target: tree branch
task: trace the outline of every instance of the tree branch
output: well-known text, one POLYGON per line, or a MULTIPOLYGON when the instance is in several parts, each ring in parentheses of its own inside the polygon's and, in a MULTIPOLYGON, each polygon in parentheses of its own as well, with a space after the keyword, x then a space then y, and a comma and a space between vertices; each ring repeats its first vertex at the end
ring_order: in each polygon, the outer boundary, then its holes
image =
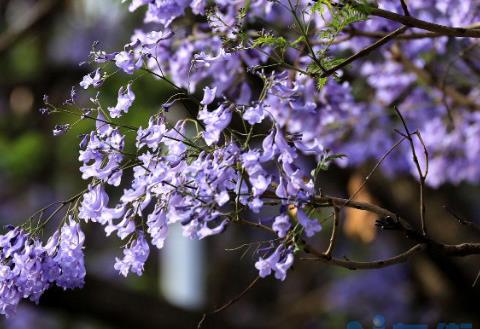
POLYGON ((338 70, 348 65, 358 59, 367 55, 376 49, 380 47, 396 37, 397 35, 402 34, 409 27, 403 26, 386 35, 371 45, 361 50, 355 54, 349 57, 344 61, 338 65, 330 69, 324 71, 320 76, 321 78, 329 76, 336 72, 338 70))
POLYGON ((333 258, 326 255, 316 250, 309 246, 305 248, 306 252, 314 255, 317 257, 306 257, 300 258, 301 260, 318 261, 328 264, 346 268, 352 270, 359 270, 378 269, 405 262, 412 256, 426 249, 426 244, 417 244, 408 250, 396 256, 389 258, 381 260, 363 262, 359 261, 355 261, 344 259, 333 258))
MULTIPOLYGON (((381 9, 373 7, 369 7, 368 10, 369 15, 380 17, 393 21, 397 22, 409 27, 413 27, 448 36, 459 37, 480 38, 480 30, 475 27, 450 27, 425 21, 409 16, 401 15, 396 13, 381 9)), ((354 7, 360 8, 364 6, 351 0, 350 4, 351 3, 354 7)))
POLYGON ((332 253, 335 246, 336 241, 338 232, 339 219, 340 215, 340 211, 338 207, 334 206, 334 212, 332 230, 329 245, 324 255, 328 258, 331 258, 332 253))

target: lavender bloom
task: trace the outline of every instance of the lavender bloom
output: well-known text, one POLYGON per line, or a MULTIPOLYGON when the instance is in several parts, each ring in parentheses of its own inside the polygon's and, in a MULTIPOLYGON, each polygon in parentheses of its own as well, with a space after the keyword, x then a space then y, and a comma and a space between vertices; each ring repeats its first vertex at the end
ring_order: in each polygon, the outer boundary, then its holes
POLYGON ((215 195, 215 201, 219 206, 223 206, 225 204, 230 200, 230 196, 228 192, 225 190, 215 195))
POLYGON ((190 6, 192 8, 192 12, 197 15, 202 15, 205 13, 205 9, 207 2, 207 0, 192 0, 192 2, 190 6))
POLYGON ((138 70, 142 67, 143 63, 143 59, 141 55, 138 51, 128 49, 131 47, 135 48, 136 44, 129 44, 127 47, 128 50, 122 51, 115 55, 114 59, 116 66, 122 70, 126 73, 131 75, 134 71, 138 70))
POLYGON ((179 16, 183 14, 190 1, 191 0, 164 0, 162 1, 157 1, 149 3, 145 18, 145 22, 148 23, 152 22, 161 24, 167 28, 173 20, 179 16))
POLYGON ((37 303, 43 293, 53 284, 66 288, 73 288, 82 286, 85 273, 83 262, 83 252, 82 252, 84 237, 77 224, 71 221, 62 227, 61 233, 56 232, 48 241, 44 247, 37 238, 27 235, 22 229, 14 228, 5 234, 0 236, 0 244, 2 248, 0 252, 0 257, 2 264, 0 268, 0 313, 9 316, 15 313, 16 307, 22 298, 27 298, 37 303))
POLYGON ((79 224, 70 219, 69 223, 66 223, 63 227, 62 226, 56 253, 53 257, 53 261, 57 263, 59 268, 60 272, 55 281, 57 286, 67 289, 79 288, 83 287, 86 272, 84 262, 83 246, 85 238, 85 236, 81 229, 79 224))
POLYGON ((200 240, 210 236, 215 235, 222 233, 225 229, 229 221, 225 220, 220 223, 220 224, 213 228, 211 228, 205 223, 201 223, 197 221, 192 221, 187 225, 183 226, 183 234, 184 236, 194 240, 200 240))
POLYGON ((297 209, 297 217, 298 221, 303 228, 306 236, 309 237, 313 236, 317 232, 321 231, 322 227, 320 223, 316 220, 313 220, 308 217, 303 210, 299 209, 297 209))
POLYGON ((123 251, 124 255, 123 259, 116 258, 116 262, 114 268, 119 271, 119 273, 126 277, 130 271, 138 275, 138 276, 142 275, 145 263, 148 258, 149 252, 149 247, 147 242, 142 231, 138 231, 136 239, 127 247, 123 251))
POLYGON ((275 273, 275 278, 279 280, 284 281, 286 278, 287 272, 293 264, 294 260, 294 256, 292 252, 287 252, 286 256, 282 257, 284 258, 276 264, 275 273))
POLYGON ((109 218, 105 227, 106 236, 110 236, 113 232, 117 231, 117 235, 120 239, 124 239, 128 236, 135 231, 135 223, 132 217, 132 211, 130 210, 125 213, 122 219, 116 224, 112 223, 115 218, 109 218))
POLYGON ((99 179, 108 184, 115 186, 119 186, 122 175, 122 171, 120 167, 123 157, 121 153, 124 148, 124 136, 120 134, 119 129, 114 129, 109 125, 103 122, 104 118, 99 114, 97 118, 97 134, 91 131, 87 144, 85 139, 81 141, 85 148, 80 151, 79 160, 84 163, 80 168, 83 180, 93 177, 99 179))
POLYGON ((166 239, 168 231, 168 223, 166 215, 162 208, 157 205, 152 213, 148 216, 147 221, 148 230, 146 231, 150 234, 152 243, 159 249, 163 248, 165 239, 166 239))
POLYGON ((211 104, 214 100, 216 96, 217 87, 211 88, 209 88, 208 86, 204 88, 204 96, 201 102, 201 104, 206 106, 207 105, 211 104))
POLYGON ((45 107, 42 107, 37 110, 39 111, 41 115, 48 115, 52 112, 51 111, 49 108, 45 107))
POLYGON ((199 112, 198 119, 204 122, 206 126, 206 129, 203 133, 203 137, 207 145, 211 145, 218 142, 220 138, 220 135, 225 128, 229 125, 232 117, 232 114, 229 108, 225 107, 224 105, 220 105, 215 111, 210 112, 205 108, 199 112))
POLYGON ((261 106, 260 105, 256 105, 256 106, 247 108, 243 115, 243 118, 251 125, 257 124, 262 122, 264 120, 265 116, 265 112, 261 106))
POLYGON ((149 121, 148 127, 144 129, 140 127, 137 133, 137 141, 136 145, 138 149, 143 148, 141 147, 146 146, 152 150, 156 151, 162 141, 164 136, 167 131, 163 118, 155 118, 151 117, 149 121))
POLYGON ((147 4, 151 3, 151 0, 132 0, 129 6, 129 11, 133 12, 134 11, 140 7, 147 4))
POLYGON ((279 216, 275 217, 274 223, 272 224, 272 228, 277 234, 280 238, 284 238, 287 234, 290 228, 291 228, 291 224, 289 216, 286 214, 280 214, 279 216))
POLYGON ((135 99, 135 95, 131 89, 131 84, 128 84, 126 88, 122 86, 119 90, 118 93, 118 98, 117 105, 114 107, 109 107, 108 109, 112 118, 117 118, 121 116, 122 112, 127 113, 132 104, 135 99))
POLYGON ((255 173, 257 174, 251 175, 249 176, 249 180, 252 185, 252 188, 253 196, 257 197, 261 195, 266 191, 269 186, 271 182, 271 177, 267 176, 264 175, 260 173, 255 173))
POLYGON ((98 69, 93 72, 84 76, 82 81, 80 82, 80 86, 85 89, 88 89, 91 85, 95 88, 99 87, 102 83, 103 81, 101 77, 100 69, 98 69))
POLYGON ((261 257, 259 259, 255 264, 256 269, 259 270, 259 276, 264 278, 270 275, 273 271, 275 274, 275 278, 284 281, 286 277, 286 273, 293 263, 294 259, 292 252, 288 249, 285 249, 284 245, 279 245, 273 253, 269 257, 265 259, 261 257))
MULTIPOLYGON (((107 236, 115 234, 122 239, 134 236, 141 218, 146 218, 146 233, 138 231, 124 250, 122 259, 117 258, 114 267, 125 277, 131 272, 141 275, 150 250, 145 233, 157 248, 163 248, 170 224, 180 223, 186 238, 199 239, 222 233, 229 223, 233 200, 237 209, 261 214, 267 194, 275 193, 281 205, 297 204, 297 220, 307 238, 323 229, 319 221, 309 218, 302 207, 315 193, 311 171, 315 167, 311 160, 323 161, 327 152, 348 154, 348 158, 333 160, 341 166, 353 166, 383 155, 396 141, 397 136, 386 128, 398 125, 384 109, 393 102, 399 102, 413 131, 419 129, 430 152, 428 184, 435 187, 445 182, 480 181, 479 157, 480 115, 458 103, 451 119, 442 105, 456 103, 447 95, 419 86, 415 74, 407 71, 392 52, 372 56, 349 68, 344 83, 330 78, 320 90, 311 75, 312 59, 300 46, 285 50, 285 59, 296 67, 277 66, 273 47, 252 48, 249 37, 260 34, 255 28, 264 22, 273 26, 291 26, 294 22, 278 1, 260 0, 249 1, 248 12, 239 11, 243 1, 171 0, 131 0, 129 11, 146 5, 145 30, 137 29, 121 52, 91 51, 91 58, 98 63, 112 62, 124 73, 130 75, 144 68, 160 79, 168 76, 179 91, 165 109, 183 97, 201 93, 200 86, 204 87, 198 118, 206 128, 197 134, 202 136, 207 147, 190 130, 191 119, 178 120, 172 129, 160 112, 151 116, 147 126, 136 131, 136 155, 124 162, 125 140, 121 127, 103 117, 98 97, 91 101, 96 105, 88 113, 98 112, 96 128, 82 138, 79 157, 82 178, 91 182, 81 201, 78 218, 103 224, 107 236), (130 180, 115 206, 110 207, 105 185, 120 186, 123 169, 128 166, 130 180), (244 144, 242 138, 249 130, 234 131, 236 124, 221 138, 236 113, 252 126, 263 124, 244 144), (179 19, 175 34, 167 27, 190 10, 197 16, 188 27, 179 19), (357 97, 348 81, 362 80, 369 92, 357 97), (266 86, 258 96, 253 76, 266 86), (256 133, 266 127, 271 129, 262 141, 256 133), (457 129, 451 129, 444 124, 449 119, 457 129)), ((70 220, 43 245, 38 239, 17 228, 0 236, 0 313, 11 314, 22 297, 37 301, 45 290, 55 284, 65 289, 82 286, 85 274, 83 255, 84 236, 78 224, 70 220)), ((473 2, 418 0, 411 0, 408 7, 418 17, 449 26, 479 22, 480 17, 473 2)), ((396 45, 400 53, 416 67, 437 69, 434 54, 447 55, 460 43, 449 37, 438 37, 434 41, 414 40, 396 45)), ((283 281, 294 260, 293 247, 281 244, 268 257, 259 259, 255 264, 261 278, 272 274, 283 281)), ((397 154, 385 158, 381 168, 388 174, 415 172, 415 164, 405 156, 409 150, 401 144, 397 154)), ((116 105, 108 108, 111 118, 118 118, 129 111, 136 97, 132 90, 133 82, 120 88, 116 105)), ((339 54, 355 52, 371 43, 371 39, 359 36, 328 46, 333 59, 339 54)), ((312 31, 324 28, 330 19, 311 11, 312 1, 301 0, 296 3, 298 13, 305 15, 312 31)), ((388 20, 373 18, 355 23, 351 27, 366 32, 390 31, 397 26, 388 20)), ((281 240, 288 235, 293 225, 283 208, 271 225, 281 240)), ((108 76, 98 69, 84 76, 80 84, 81 88, 99 87, 108 76)), ((469 100, 480 98, 480 88, 465 83, 461 90, 469 100)), ((400 2, 378 0, 379 7, 398 12, 402 10, 400 2)), ((57 125, 53 135, 65 134, 69 125, 57 125)), ((314 45, 313 52, 322 51, 322 46, 314 45)), ((73 88, 69 105, 75 101, 73 88)), ((462 47, 470 42, 464 37, 462 47)))
POLYGON ((89 191, 83 195, 83 197, 79 211, 79 218, 83 219, 87 222, 90 220, 94 222, 97 222, 103 225, 107 223, 109 220, 114 219, 120 218, 124 213, 124 207, 114 208, 108 208, 108 204, 109 198, 101 184, 97 184, 96 186, 89 185, 89 191))
POLYGON ((66 132, 70 129, 70 125, 68 124, 63 124, 61 125, 55 125, 55 126, 52 132, 54 136, 60 136, 66 134, 66 132))

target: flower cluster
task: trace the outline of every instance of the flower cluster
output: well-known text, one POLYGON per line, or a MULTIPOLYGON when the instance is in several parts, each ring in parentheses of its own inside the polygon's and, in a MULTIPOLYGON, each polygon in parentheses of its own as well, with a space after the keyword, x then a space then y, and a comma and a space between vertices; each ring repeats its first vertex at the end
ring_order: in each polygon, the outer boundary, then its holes
MULTIPOLYGON (((91 62, 101 67, 85 76, 79 85, 85 89, 99 88, 109 76, 109 67, 132 77, 140 70, 168 83, 174 90, 172 97, 140 128, 125 126, 118 119, 135 107, 135 78, 119 89, 117 102, 104 109, 95 98, 95 107, 81 112, 80 118, 96 120, 95 129, 84 136, 80 144, 81 177, 90 182, 81 199, 77 218, 102 225, 107 236, 114 234, 126 241, 122 258, 116 258, 114 268, 123 276, 133 273, 141 275, 150 252, 149 244, 161 249, 167 238, 170 225, 179 224, 187 238, 200 239, 221 233, 233 222, 245 222, 242 215, 249 214, 256 218, 255 224, 274 233, 270 255, 262 255, 254 265, 262 278, 272 274, 279 280, 284 280, 302 240, 313 237, 323 229, 319 221, 311 215, 311 201, 318 192, 317 172, 324 169, 333 158, 340 166, 357 165, 382 157, 401 136, 388 127, 401 128, 399 120, 388 112, 389 107, 398 106, 411 127, 431 151, 429 185, 437 186, 445 182, 476 181, 480 178, 478 135, 480 131, 480 117, 471 111, 479 94, 478 81, 458 82, 459 90, 437 83, 436 69, 451 49, 470 49, 471 41, 450 40, 436 35, 433 41, 412 28, 408 37, 383 46, 381 54, 356 61, 348 71, 335 70, 330 78, 324 75, 347 55, 372 44, 372 32, 376 38, 392 31, 399 25, 379 17, 367 19, 366 14, 350 6, 321 6, 313 1, 265 0, 240 1, 172 0, 131 0, 130 12, 146 5, 145 23, 150 30, 136 30, 122 50, 110 53, 93 49, 91 62), (170 122, 166 113, 184 101, 189 104, 189 117, 170 122), (107 190, 123 188, 118 200, 112 201, 107 190), (136 150, 127 152, 125 145, 131 135, 136 150), (274 218, 263 211, 267 204, 277 211, 274 218), (258 27, 269 24, 276 28, 272 33, 258 27), (188 24, 178 18, 198 16, 188 24)), ((77 224, 70 222, 44 246, 18 228, 10 231, 0 239, 4 264, 2 271, 2 312, 9 314, 21 298, 36 300, 53 283, 65 288, 80 286, 85 274, 82 255, 83 237, 77 224)), ((426 20, 452 26, 473 23, 480 19, 480 11, 473 1, 412 1, 408 3, 411 13, 426 20)), ((383 160, 382 169, 390 175, 417 170, 405 142, 399 146, 397 152, 383 160)), ((381 0, 380 7, 401 13, 401 3, 381 0)), ((71 126, 59 124, 53 134, 64 134, 71 126)), ((474 70, 466 62, 455 70, 474 70)))
POLYGON ((83 253, 84 235, 78 223, 70 220, 44 244, 40 241, 20 228, 9 227, 8 232, 0 236, 0 257, 1 261, 0 272, 0 313, 9 316, 15 313, 16 305, 24 298, 38 303, 41 296, 47 289, 53 285, 67 289, 79 288, 83 286, 85 274, 84 257, 83 253))
MULTIPOLYGON (((325 79, 319 91, 315 77, 320 54, 332 56, 347 51, 357 51, 369 44, 368 32, 388 31, 396 27, 395 23, 379 18, 352 20, 354 28, 364 31, 366 35, 337 42, 348 30, 331 31, 337 22, 334 15, 320 15, 309 1, 251 1, 246 9, 240 2, 215 1, 213 5, 203 1, 135 1, 129 7, 130 12, 147 5, 145 22, 154 28, 150 31, 136 30, 130 42, 119 52, 92 51, 93 61, 100 64, 111 63, 129 76, 142 69, 170 83, 179 93, 161 111, 150 118, 147 126, 136 131, 136 156, 128 162, 124 154, 124 137, 111 120, 126 114, 136 98, 130 83, 119 90, 117 105, 108 108, 108 113, 98 110, 96 130, 85 137, 80 155, 82 178, 93 179, 81 203, 79 218, 104 225, 107 236, 115 232, 122 239, 131 238, 124 251, 125 257, 114 266, 125 276, 130 270, 140 275, 149 252, 145 241, 148 235, 153 245, 163 248, 169 225, 180 222, 186 237, 199 239, 222 232, 230 222, 239 220, 238 214, 247 210, 259 216, 259 222, 270 223, 282 242, 273 254, 256 265, 263 277, 272 272, 281 280, 293 260, 292 245, 297 234, 311 237, 322 229, 319 221, 307 217, 306 203, 315 195, 315 161, 322 162, 332 153, 344 153, 348 157, 337 160, 338 165, 358 165, 372 158, 380 158, 400 137, 384 127, 400 124, 385 109, 393 104, 401 107, 412 129, 419 129, 427 147, 432 148, 431 173, 427 181, 433 187, 447 181, 477 180, 480 174, 475 163, 475 149, 469 146, 477 131, 478 119, 461 106, 453 121, 469 129, 449 129, 444 123, 448 114, 443 105, 436 104, 440 91, 419 88, 407 93, 418 80, 417 71, 406 69, 412 66, 424 69, 428 64, 421 53, 447 52, 445 37, 433 42, 414 38, 411 44, 397 43, 379 59, 362 61, 362 65, 353 67, 352 72, 365 79, 362 87, 371 90, 369 98, 355 97, 355 90, 340 70, 335 79, 325 79), (297 23, 299 13, 312 25, 310 29, 325 32, 312 36, 311 54, 295 46, 295 33, 286 29, 281 37, 250 29, 260 17, 267 23, 282 22, 286 27, 297 23), (164 113, 176 102, 186 98, 198 105, 198 114, 169 126, 164 113), (116 205, 110 204, 104 185, 118 186, 126 165, 133 171, 133 178, 116 205), (293 204, 297 210, 294 215, 281 210, 274 221, 261 215, 266 199, 282 208, 293 204), (188 11, 208 18, 185 30, 177 20, 188 11), (461 175, 453 168, 445 174, 445 166, 451 153, 456 153, 459 166, 470 168, 461 175), (230 128, 234 119, 240 119, 245 129, 230 128), (188 131, 194 120, 197 136, 189 136, 188 131), (195 95, 203 85, 203 96, 200 101, 195 95), (405 55, 404 61, 397 56, 399 52, 405 55), (261 34, 257 39, 248 36, 261 34)), ((452 1, 444 1, 432 11, 420 1, 410 1, 409 9, 421 17, 428 12, 431 21, 449 25, 475 21, 478 15, 468 6, 461 6, 452 1), (460 9, 458 18, 446 14, 451 8, 460 9)), ((414 164, 409 161, 407 145, 400 145, 398 153, 384 160, 383 170, 390 174, 415 170, 414 164)), ((80 85, 85 88, 100 86, 106 75, 97 70, 86 76, 80 85)), ((380 1, 380 7, 397 12, 402 10, 400 4, 380 1)))

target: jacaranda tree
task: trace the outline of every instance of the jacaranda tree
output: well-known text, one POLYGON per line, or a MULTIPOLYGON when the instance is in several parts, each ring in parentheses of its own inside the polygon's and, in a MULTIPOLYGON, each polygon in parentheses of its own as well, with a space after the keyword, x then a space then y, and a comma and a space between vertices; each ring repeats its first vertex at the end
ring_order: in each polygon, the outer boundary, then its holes
MULTIPOLYGON (((263 242, 254 265, 260 279, 272 275, 283 282, 295 261, 312 260, 350 269, 375 269, 403 262, 426 250, 435 250, 450 258, 480 253, 480 243, 445 244, 430 237, 428 228, 436 223, 428 217, 424 188, 462 182, 479 183, 480 175, 479 62, 480 2, 473 0, 380 0, 376 1, 344 0, 132 0, 128 6, 129 11, 146 10, 144 28, 135 30, 129 43, 117 51, 104 50, 94 43, 87 64, 93 67, 62 105, 54 104, 45 96, 41 114, 67 113, 74 119, 54 126, 53 135, 64 135, 79 121, 91 121, 92 130, 83 135, 79 144, 80 175, 88 184, 84 191, 39 210, 19 227, 8 226, 0 239, 0 313, 10 317, 23 298, 38 302, 42 294, 54 285, 67 289, 83 287, 86 270, 84 263, 84 234, 80 228, 93 222, 102 226, 107 236, 115 235, 124 242, 124 251, 111 263, 121 275, 141 275, 152 248, 162 249, 171 225, 179 222, 187 239, 201 239, 223 233, 229 226, 241 224, 269 232, 271 239, 263 242), (379 215, 378 228, 393 230, 411 242, 411 248, 390 258, 373 261, 359 261, 334 257, 341 211, 349 206, 379 215), (356 201, 355 197, 377 169, 390 177, 410 173, 418 182, 418 218, 402 218, 394 212, 371 203, 356 201), (125 124, 121 117, 129 111, 143 111, 135 105, 136 82, 148 76, 161 80, 176 92, 138 127, 125 124), (375 165, 358 190, 347 199, 325 194, 320 176, 328 173, 329 166, 352 167, 374 160, 375 165), (101 100, 103 83, 114 75, 130 76, 130 82, 119 89, 117 104, 104 104, 101 100), (333 223, 327 249, 320 251, 311 245, 326 220, 333 223), (41 234, 47 224, 59 227, 49 238, 41 234), (79 93, 92 95, 87 105, 78 100, 79 93), (111 199, 112 191, 121 191, 121 198, 111 199)), ((478 229, 472 221, 462 223, 478 229)))

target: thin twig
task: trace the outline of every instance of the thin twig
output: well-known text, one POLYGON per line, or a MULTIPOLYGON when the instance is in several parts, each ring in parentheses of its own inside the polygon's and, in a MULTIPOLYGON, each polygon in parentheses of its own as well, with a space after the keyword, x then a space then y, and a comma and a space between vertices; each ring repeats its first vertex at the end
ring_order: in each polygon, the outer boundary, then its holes
POLYGON ((340 215, 340 210, 337 206, 333 206, 334 210, 333 220, 332 231, 328 248, 324 254, 326 257, 331 258, 332 253, 335 246, 336 241, 338 232, 339 219, 340 215))
MULTIPOLYGON (((446 86, 442 88, 440 81, 436 77, 432 76, 429 72, 424 69, 417 66, 409 59, 402 53, 398 47, 392 47, 391 51, 393 58, 403 65, 406 70, 416 74, 419 80, 426 85, 431 86, 438 89, 442 92, 446 93, 456 104, 468 107, 472 109, 476 109, 480 106, 478 104, 467 96, 463 94, 456 89, 450 86, 446 86)), ((442 101, 440 98, 440 102, 442 101)))
POLYGON ((405 0, 400 0, 401 5, 404 12, 405 16, 410 16, 410 15, 407 4, 406 4, 405 0))
POLYGON ((336 258, 328 257, 322 253, 317 251, 313 248, 309 247, 306 251, 315 255, 315 257, 306 257, 300 258, 300 260, 319 261, 329 264, 346 268, 352 270, 363 270, 384 268, 389 266, 406 262, 409 258, 413 256, 426 249, 426 244, 417 244, 405 252, 404 252, 396 256, 382 260, 370 261, 365 262, 340 259, 336 258))
POLYGON ((364 180, 357 190, 350 196, 349 200, 353 200, 360 191, 364 188, 368 181, 375 172, 387 157, 405 140, 405 136, 401 136, 403 137, 393 145, 380 159, 371 170, 365 178, 364 180))
POLYGON ((480 226, 477 224, 469 220, 467 220, 463 218, 459 215, 451 208, 445 205, 444 204, 443 208, 462 225, 467 226, 465 227, 471 228, 477 231, 478 232, 480 232, 480 226))
POLYGON ((380 47, 396 37, 397 35, 401 34, 409 28, 405 26, 403 26, 386 35, 371 45, 361 50, 353 55, 349 57, 344 61, 336 66, 323 72, 320 76, 321 78, 329 76, 336 72, 338 70, 348 65, 358 59, 367 55, 376 49, 380 47))
MULTIPOLYGON (((427 235, 427 229, 425 219, 425 214, 426 212, 424 196, 425 183, 428 172, 428 165, 426 165, 425 173, 423 172, 419 162, 414 143, 412 136, 413 135, 421 136, 418 132, 414 133, 411 133, 408 127, 404 118, 396 106, 394 109, 400 119, 406 134, 404 135, 407 139, 410 145, 413 160, 417 170, 419 177, 420 201, 420 218, 422 234, 425 236, 427 235)), ((428 153, 421 137, 418 137, 424 146, 425 156, 427 164, 428 162, 428 153)))
POLYGON ((479 270, 475 279, 472 285, 472 287, 475 287, 477 283, 480 278, 480 270, 479 270))
POLYGON ((208 313, 204 313, 201 319, 197 325, 197 329, 200 329, 205 321, 207 317, 207 316, 216 314, 226 309, 231 306, 239 300, 247 293, 252 289, 259 280, 261 276, 257 276, 241 293, 224 304, 220 307, 208 313))

